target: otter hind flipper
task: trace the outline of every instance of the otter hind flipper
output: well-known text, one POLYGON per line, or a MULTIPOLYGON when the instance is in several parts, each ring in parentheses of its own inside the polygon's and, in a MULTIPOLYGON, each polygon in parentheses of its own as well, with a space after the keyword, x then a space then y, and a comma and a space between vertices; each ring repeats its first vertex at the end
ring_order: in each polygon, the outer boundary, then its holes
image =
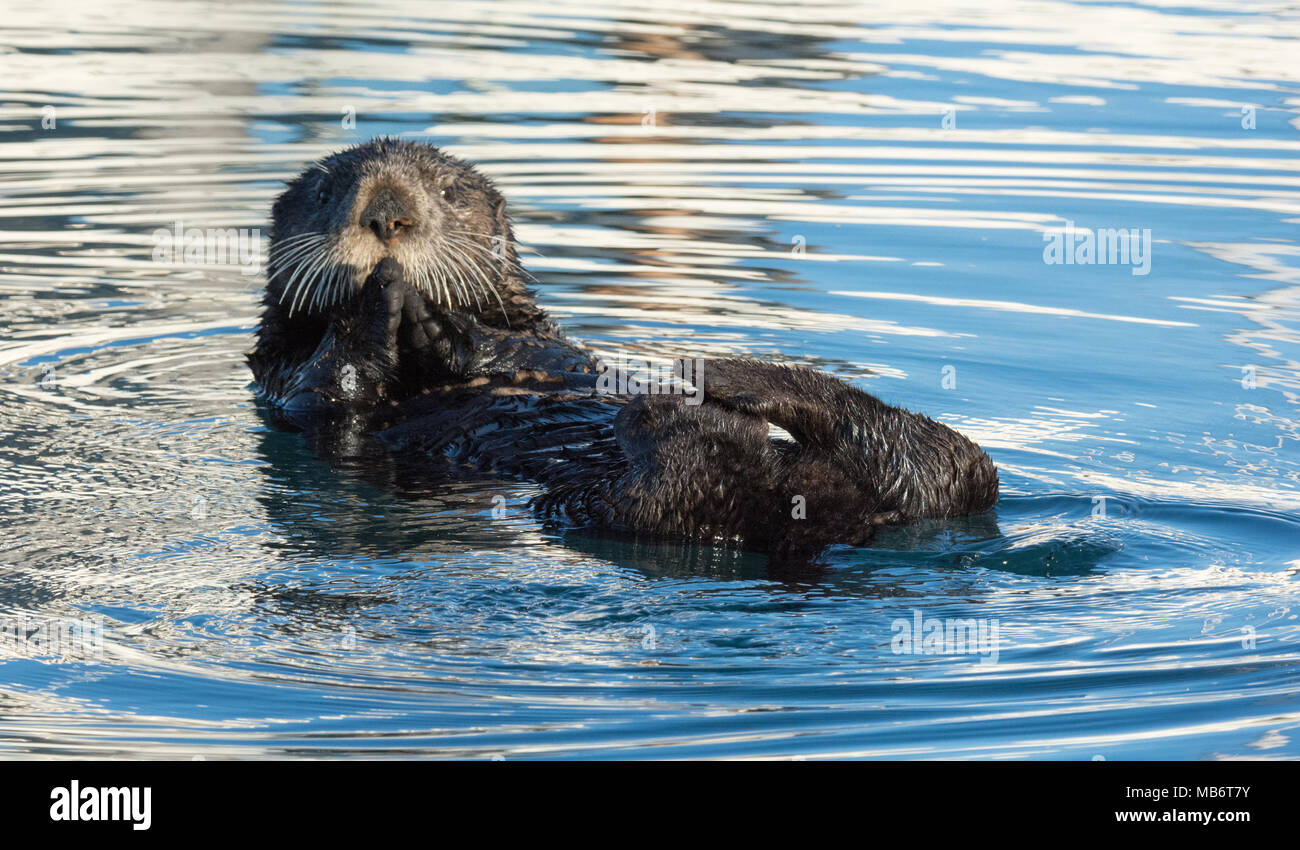
POLYGON ((841 477, 853 485, 860 517, 873 524, 903 522, 923 517, 944 517, 983 512, 995 504, 998 492, 997 471, 985 453, 967 438, 933 419, 888 404, 833 376, 810 369, 743 359, 705 360, 694 381, 704 394, 705 406, 718 405, 760 417, 788 432, 801 447, 790 465, 791 477, 810 476, 814 479, 841 477))
POLYGON ((885 406, 876 399, 831 376, 802 367, 769 363, 757 360, 728 358, 706 360, 696 367, 695 383, 707 403, 716 404, 761 418, 786 431, 800 444, 833 447, 841 440, 841 427, 846 415, 868 418, 885 406))
POLYGON ((610 502, 617 504, 620 525, 633 529, 705 539, 742 539, 754 549, 770 549, 771 537, 779 528, 780 508, 772 493, 777 457, 768 444, 766 426, 758 417, 724 408, 690 404, 682 394, 636 395, 616 414, 613 434, 628 471, 604 485, 610 502))

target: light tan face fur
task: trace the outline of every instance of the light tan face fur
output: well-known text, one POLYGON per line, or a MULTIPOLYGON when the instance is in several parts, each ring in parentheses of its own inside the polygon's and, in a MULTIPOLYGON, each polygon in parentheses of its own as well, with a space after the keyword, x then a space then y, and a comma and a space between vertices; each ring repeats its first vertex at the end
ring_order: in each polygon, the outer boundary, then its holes
POLYGON ((293 181, 275 204, 272 252, 269 267, 271 285, 290 312, 314 312, 345 301, 359 291, 377 263, 390 256, 402 266, 406 280, 432 301, 451 308, 481 310, 499 302, 498 286, 505 266, 514 259, 502 198, 488 182, 465 163, 422 146, 376 143, 328 158, 293 181))

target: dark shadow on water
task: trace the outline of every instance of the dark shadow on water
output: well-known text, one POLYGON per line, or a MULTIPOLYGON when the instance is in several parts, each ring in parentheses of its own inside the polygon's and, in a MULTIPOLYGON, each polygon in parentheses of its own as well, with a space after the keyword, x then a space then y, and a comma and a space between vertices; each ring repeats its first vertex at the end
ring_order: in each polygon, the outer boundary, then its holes
POLYGON ((860 550, 866 557, 886 555, 893 565, 936 570, 957 570, 985 568, 1029 576, 1054 577, 1087 575, 1095 571, 1101 562, 1122 549, 1122 542, 1110 532, 1097 529, 1054 529, 1048 535, 1036 526, 1030 531, 1003 531, 998 525, 997 509, 989 514, 946 520, 924 520, 913 525, 882 530, 867 550, 860 550))
POLYGON ((267 484, 257 494, 269 521, 278 532, 277 539, 268 545, 292 551, 302 558, 314 560, 413 558, 432 560, 453 556, 469 548, 508 547, 516 537, 512 524, 495 519, 492 512, 518 499, 523 483, 487 477, 458 474, 439 459, 416 453, 396 455, 368 438, 352 442, 344 452, 316 436, 271 427, 262 432, 257 443, 267 484))

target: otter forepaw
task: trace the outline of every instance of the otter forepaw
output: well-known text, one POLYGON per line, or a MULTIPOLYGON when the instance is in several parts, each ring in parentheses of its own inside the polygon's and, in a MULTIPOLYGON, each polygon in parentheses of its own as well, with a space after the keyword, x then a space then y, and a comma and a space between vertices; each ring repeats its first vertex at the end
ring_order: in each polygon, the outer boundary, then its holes
POLYGON ((363 324, 374 342, 382 351, 391 352, 395 360, 397 342, 397 334, 402 322, 407 287, 404 281, 402 267, 393 258, 385 258, 375 268, 365 282, 361 291, 363 324))
POLYGON ((408 286, 404 294, 404 299, 401 311, 401 345, 406 352, 425 352, 456 331, 450 317, 430 304, 422 293, 408 286))
POLYGON ((407 292, 400 332, 400 355, 404 370, 414 369, 427 379, 432 376, 452 380, 467 376, 470 365, 474 360, 479 341, 477 321, 472 316, 445 309, 429 302, 421 292, 412 289, 407 292))

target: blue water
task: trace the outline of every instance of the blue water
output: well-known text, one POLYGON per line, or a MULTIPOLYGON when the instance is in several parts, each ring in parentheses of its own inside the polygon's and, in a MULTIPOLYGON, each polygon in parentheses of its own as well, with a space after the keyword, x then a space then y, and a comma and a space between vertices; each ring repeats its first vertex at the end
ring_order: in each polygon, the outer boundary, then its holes
POLYGON ((15 11, 0 27, 0 292, 0 752, 5 757, 795 757, 1152 759, 1293 758, 1300 755, 1300 519, 1300 91, 1294 58, 1300 18, 1287 4, 925 4, 389 3, 362 4, 105 2, 72 21, 58 8, 15 11), (885 531, 869 549, 834 548, 812 570, 773 570, 762 556, 715 548, 640 543, 538 524, 526 508, 532 484, 489 480, 379 486, 313 457, 299 436, 270 429, 254 403, 245 363, 263 280, 232 265, 155 262, 153 231, 173 226, 263 228, 279 183, 320 155, 382 133, 421 137, 477 162, 507 193, 541 298, 566 329, 602 354, 657 357, 738 353, 816 366, 963 431, 987 449, 1001 471, 1002 497, 993 515, 885 531), (1066 228, 1150 230, 1149 265, 1044 263, 1045 239, 1066 228), (57 648, 4 637, 23 622, 95 624, 97 641, 57 648), (981 640, 908 641, 906 628, 968 620, 981 640))

